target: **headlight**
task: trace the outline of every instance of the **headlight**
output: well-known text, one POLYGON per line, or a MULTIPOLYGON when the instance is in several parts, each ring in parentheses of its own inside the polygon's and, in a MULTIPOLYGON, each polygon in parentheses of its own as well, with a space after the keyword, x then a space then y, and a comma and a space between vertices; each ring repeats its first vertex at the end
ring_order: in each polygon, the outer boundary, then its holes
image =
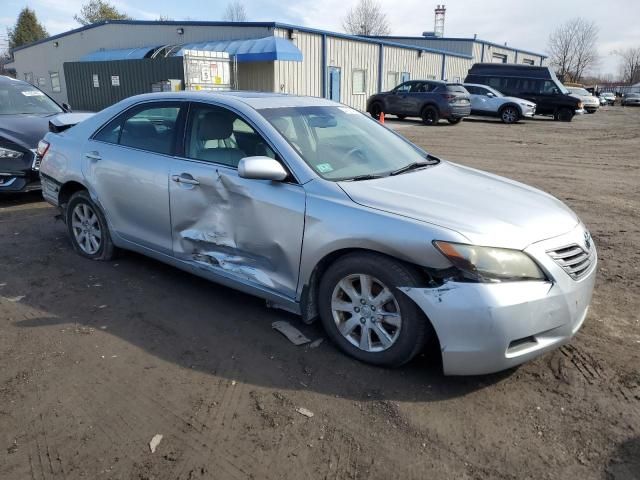
POLYGON ((23 152, 16 151, 8 148, 0 147, 0 159, 17 159, 23 156, 23 152))
POLYGON ((460 272, 463 280, 481 282, 521 281, 528 280, 546 280, 546 275, 530 257, 522 251, 509 249, 486 247, 439 241, 433 241, 435 246, 460 272))

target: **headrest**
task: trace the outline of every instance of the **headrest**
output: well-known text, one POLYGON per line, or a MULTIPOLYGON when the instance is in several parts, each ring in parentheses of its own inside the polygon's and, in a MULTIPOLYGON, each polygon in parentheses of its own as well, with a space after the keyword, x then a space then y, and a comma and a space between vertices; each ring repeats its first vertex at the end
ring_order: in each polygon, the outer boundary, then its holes
POLYGON ((126 122, 124 126, 123 133, 138 138, 154 137, 157 136, 157 132, 153 124, 147 120, 142 121, 132 121, 126 122))
POLYGON ((220 140, 230 138, 233 132, 233 126, 234 118, 229 114, 222 112, 207 112, 200 121, 198 129, 198 138, 201 140, 220 140))

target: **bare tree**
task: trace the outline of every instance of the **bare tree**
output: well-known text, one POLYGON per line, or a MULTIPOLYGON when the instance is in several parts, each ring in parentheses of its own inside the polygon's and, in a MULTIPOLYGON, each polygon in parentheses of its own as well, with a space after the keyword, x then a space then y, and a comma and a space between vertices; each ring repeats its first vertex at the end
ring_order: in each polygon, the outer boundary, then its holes
POLYGON ((247 21, 247 14, 243 3, 239 0, 233 0, 228 4, 223 18, 225 21, 238 22, 243 22, 247 21))
POLYGON ((355 35, 377 35, 382 36, 390 34, 390 26, 386 15, 382 9, 380 4, 375 0, 359 0, 358 4, 349 10, 343 21, 343 27, 346 32, 355 35))
POLYGON ((624 50, 613 52, 621 57, 621 69, 622 78, 625 83, 634 84, 640 82, 640 47, 632 47, 624 50))
POLYGON ((599 29, 595 23, 581 18, 575 18, 561 25, 550 35, 549 42, 550 62, 564 81, 579 81, 587 71, 598 63, 597 44, 599 29))

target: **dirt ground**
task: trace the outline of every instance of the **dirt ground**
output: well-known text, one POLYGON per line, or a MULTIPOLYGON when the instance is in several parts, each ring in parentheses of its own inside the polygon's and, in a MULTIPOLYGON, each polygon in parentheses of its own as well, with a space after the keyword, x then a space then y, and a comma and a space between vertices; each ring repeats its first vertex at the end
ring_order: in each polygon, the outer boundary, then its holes
POLYGON ((273 320, 290 320, 313 340, 324 336, 319 325, 305 326, 288 314, 266 308, 263 301, 216 285, 135 254, 125 253, 111 263, 90 262, 73 253, 55 211, 34 195, 0 199, 0 479, 269 479, 514 478, 640 479, 640 109, 609 107, 594 115, 585 115, 568 124, 542 119, 509 126, 492 121, 468 120, 456 126, 425 127, 414 121, 390 121, 394 128, 436 155, 538 186, 568 203, 591 229, 600 254, 599 275, 591 311, 583 328, 569 345, 513 370, 485 377, 444 377, 428 354, 400 369, 388 370, 367 366, 344 356, 327 340, 316 348, 294 346, 270 327, 273 320), (149 442, 156 433, 164 437, 153 454, 149 442), (311 419, 295 411, 302 406, 315 414, 311 419))

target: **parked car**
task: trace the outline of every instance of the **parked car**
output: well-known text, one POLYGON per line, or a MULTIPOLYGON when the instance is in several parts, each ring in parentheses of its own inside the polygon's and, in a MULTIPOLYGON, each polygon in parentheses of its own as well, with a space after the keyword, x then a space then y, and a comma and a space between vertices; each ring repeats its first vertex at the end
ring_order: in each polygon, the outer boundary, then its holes
POLYGON ((604 97, 600 96, 596 97, 598 98, 600 106, 607 106, 608 104, 607 99, 604 97))
POLYGON ((511 367, 564 344, 578 331, 586 316, 594 285, 597 254, 587 229, 566 205, 546 193, 513 181, 436 158, 373 119, 343 105, 325 99, 242 92, 167 92, 131 97, 60 133, 49 133, 41 143, 43 198, 61 210, 74 251, 87 259, 110 260, 116 247, 133 250, 219 283, 262 297, 275 307, 298 313, 308 322, 319 316, 328 335, 343 351, 364 362, 397 367, 413 358, 429 341, 439 343, 445 374, 482 374, 511 367))
POLYGON ((566 87, 570 94, 575 97, 582 101, 584 110, 589 114, 593 114, 598 110, 600 106, 600 102, 598 98, 593 95, 585 89, 580 87, 566 87))
POLYGON ((515 123, 526 117, 531 117, 535 114, 536 106, 534 103, 514 97, 508 97, 493 88, 484 85, 464 83, 464 87, 470 93, 471 103, 471 115, 499 117, 506 124, 515 123))
POLYGON ((43 92, 29 83, 4 76, 0 76, 0 194, 10 192, 22 192, 41 188, 38 175, 39 164, 36 160, 35 151, 39 141, 48 131, 49 120, 52 116, 69 110, 68 107, 60 106, 43 92))
POLYGON ((640 93, 629 93, 631 94, 627 94, 622 98, 621 105, 624 106, 636 106, 640 105, 640 93))
POLYGON ((599 95, 601 99, 605 99, 607 105, 614 105, 616 100, 616 97, 614 93, 610 92, 603 92, 599 95))
POLYGON ((440 119, 445 119, 452 124, 457 124, 465 117, 469 116, 471 111, 469 94, 462 85, 433 80, 414 80, 402 83, 389 92, 385 92, 373 95, 368 99, 367 110, 374 118, 378 119, 381 113, 396 115, 401 119, 408 117, 420 117, 426 125, 436 125, 440 119))
POLYGON ((473 65, 465 79, 465 83, 482 84, 496 89, 506 95, 525 99, 536 104, 536 115, 550 115, 560 121, 571 121, 575 115, 584 113, 583 104, 580 100, 570 95, 568 90, 558 80, 554 72, 548 67, 543 67, 524 65, 487 63, 478 63, 473 65))

